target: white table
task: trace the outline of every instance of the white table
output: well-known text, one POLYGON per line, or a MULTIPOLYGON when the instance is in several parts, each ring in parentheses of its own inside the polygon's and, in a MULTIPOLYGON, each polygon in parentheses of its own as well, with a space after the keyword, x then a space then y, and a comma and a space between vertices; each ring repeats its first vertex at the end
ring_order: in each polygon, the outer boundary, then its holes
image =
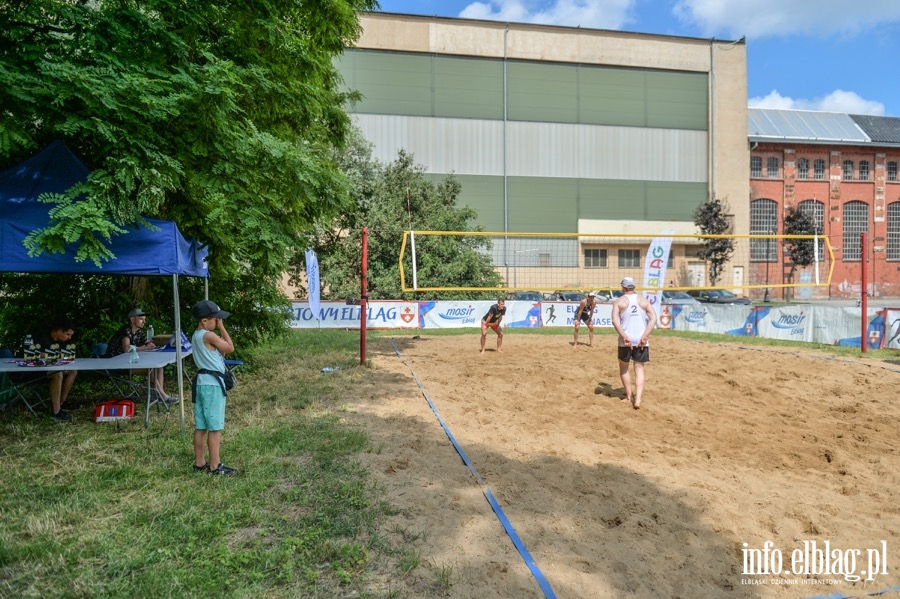
MULTIPOLYGON (((64 365, 32 366, 19 366, 16 362, 23 360, 8 360, 0 362, 0 373, 13 373, 26 375, 30 374, 60 372, 72 370, 83 371, 100 371, 108 374, 112 371, 139 369, 148 369, 147 380, 147 398, 145 416, 145 427, 149 427, 149 413, 152 406, 162 401, 155 391, 153 370, 173 364, 177 361, 177 352, 155 350, 138 352, 140 360, 136 365, 129 362, 130 354, 126 353, 110 358, 77 358, 72 362, 64 365)), ((21 389, 30 384, 44 379, 36 375, 25 382, 11 382, 20 398, 34 414, 34 410, 27 400, 21 389)), ((182 359, 190 355, 192 351, 185 351, 181 353, 182 359)), ((180 390, 179 391, 179 401, 183 401, 180 390)), ((165 404, 168 412, 169 407, 165 404)))

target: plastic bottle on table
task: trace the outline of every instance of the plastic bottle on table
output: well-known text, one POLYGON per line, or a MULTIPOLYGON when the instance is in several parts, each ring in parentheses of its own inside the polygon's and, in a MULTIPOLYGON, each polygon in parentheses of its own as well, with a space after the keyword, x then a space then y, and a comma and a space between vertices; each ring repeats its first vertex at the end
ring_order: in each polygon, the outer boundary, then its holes
POLYGON ((132 364, 138 363, 140 359, 137 351, 137 347, 133 343, 130 347, 130 354, 129 363, 132 364))
POLYGON ((34 354, 34 345, 33 338, 31 334, 27 334, 24 341, 23 348, 23 358, 30 359, 34 357, 33 352, 34 354))
POLYGON ((155 338, 154 329, 152 325, 148 326, 147 339, 150 343, 151 341, 152 343, 154 336, 155 338))

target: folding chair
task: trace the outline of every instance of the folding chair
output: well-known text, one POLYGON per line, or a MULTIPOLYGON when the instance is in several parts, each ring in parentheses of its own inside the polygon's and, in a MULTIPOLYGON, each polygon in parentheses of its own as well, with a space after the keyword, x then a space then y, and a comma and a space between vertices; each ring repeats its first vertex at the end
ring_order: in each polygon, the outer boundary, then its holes
MULTIPOLYGON (((17 401, 21 401, 32 414, 37 416, 36 408, 46 404, 47 399, 40 393, 33 386, 46 380, 43 375, 33 376, 26 380, 20 380, 30 375, 26 370, 15 375, 18 379, 14 379, 7 373, 0 373, 0 409, 11 408, 17 401)), ((14 355, 8 348, 2 348, 0 352, 0 359, 14 359, 14 355)), ((37 373, 29 373, 33 375, 37 373)))
MULTIPOLYGON (((0 374, 0 409, 11 407, 19 397, 6 372, 4 372, 0 374)), ((13 354, 8 348, 0 348, 0 359, 8 359, 13 358, 13 354)))
MULTIPOLYGON (((115 389, 116 393, 123 398, 127 398, 132 399, 139 398, 145 393, 145 384, 140 380, 135 380, 128 370, 104 370, 99 372, 103 373, 115 389)), ((108 348, 108 343, 95 343, 92 347, 92 353, 94 357, 101 358, 105 355, 108 348)))

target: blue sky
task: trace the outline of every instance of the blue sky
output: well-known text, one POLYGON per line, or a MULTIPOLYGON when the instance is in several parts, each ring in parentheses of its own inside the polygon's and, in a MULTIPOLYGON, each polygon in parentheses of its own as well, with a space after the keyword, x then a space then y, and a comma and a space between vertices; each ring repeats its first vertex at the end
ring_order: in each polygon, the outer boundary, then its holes
POLYGON ((748 61, 748 104, 753 107, 817 110, 900 117, 900 0, 679 0, 380 0, 381 10, 388 12, 497 20, 505 22, 534 23, 731 40, 746 36, 748 61))

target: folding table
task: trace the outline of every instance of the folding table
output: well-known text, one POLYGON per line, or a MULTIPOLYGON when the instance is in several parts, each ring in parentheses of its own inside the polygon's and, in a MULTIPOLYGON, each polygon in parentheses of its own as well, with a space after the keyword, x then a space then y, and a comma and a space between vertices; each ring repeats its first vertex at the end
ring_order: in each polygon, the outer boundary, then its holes
MULTIPOLYGON (((63 365, 31 366, 20 366, 16 363, 23 360, 9 360, 0 362, 0 373, 34 374, 27 381, 11 381, 13 391, 35 416, 34 407, 37 403, 28 402, 28 386, 45 380, 45 374, 70 370, 87 371, 107 371, 141 369, 147 369, 147 389, 145 419, 145 428, 149 426, 150 407, 163 402, 168 412, 169 408, 155 392, 152 370, 176 363, 177 352, 163 350, 140 352, 140 362, 131 365, 128 353, 110 358, 76 358, 73 362, 63 365)), ((192 351, 186 351, 181 353, 182 359, 190 355, 192 351)), ((179 402, 183 400, 179 389, 179 402)))

